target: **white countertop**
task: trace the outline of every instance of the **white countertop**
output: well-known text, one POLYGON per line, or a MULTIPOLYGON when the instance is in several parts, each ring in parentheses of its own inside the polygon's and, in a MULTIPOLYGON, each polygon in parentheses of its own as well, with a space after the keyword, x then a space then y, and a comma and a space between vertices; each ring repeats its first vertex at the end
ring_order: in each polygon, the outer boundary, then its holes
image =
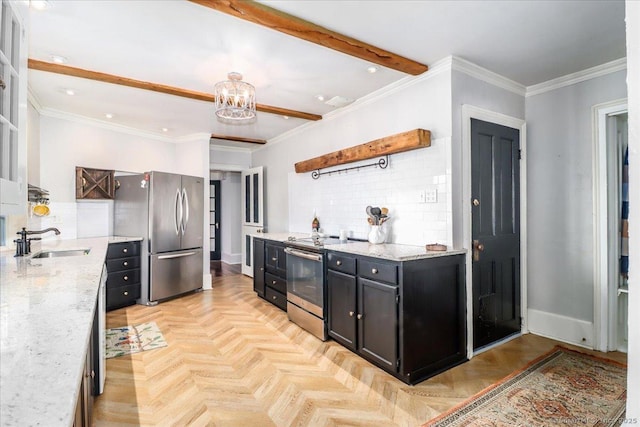
POLYGON ((70 426, 72 422, 92 326, 98 291, 108 243, 142 239, 121 237, 111 238, 96 238, 69 240, 47 240, 32 243, 31 256, 15 258, 13 252, 0 251, 0 425, 5 426, 41 425, 46 426, 70 426), (54 258, 32 259, 32 255, 43 249, 65 250, 91 248, 87 255, 54 258))
POLYGON ((327 245, 324 247, 328 250, 367 256, 397 261, 406 261, 429 258, 462 254, 467 252, 463 249, 453 249, 449 248, 445 251, 430 251, 426 250, 425 246, 421 246, 394 244, 372 244, 368 242, 364 242, 352 241, 352 242, 341 244, 327 245))
MULTIPOLYGON (((427 251, 425 246, 394 244, 389 243, 385 244, 372 244, 368 242, 354 241, 350 241, 347 243, 325 245, 324 248, 330 250, 385 259, 397 261, 404 261, 452 255, 465 254, 467 250, 449 248, 445 251, 427 251)), ((289 236, 300 238, 310 237, 310 233, 295 233, 280 232, 276 233, 257 233, 252 236, 282 242, 287 242, 289 236)))

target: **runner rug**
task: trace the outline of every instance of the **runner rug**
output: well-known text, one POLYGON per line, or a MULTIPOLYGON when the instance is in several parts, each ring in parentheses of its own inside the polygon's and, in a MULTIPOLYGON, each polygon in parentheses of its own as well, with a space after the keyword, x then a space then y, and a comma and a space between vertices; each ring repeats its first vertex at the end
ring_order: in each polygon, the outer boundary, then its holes
POLYGON ((423 427, 464 426, 567 426, 572 425, 604 427, 620 425, 624 419, 626 400, 626 366, 610 360, 588 355, 557 346, 549 353, 535 360, 523 369, 512 374, 474 396, 465 402, 423 425, 423 427))
POLYGON ((150 322, 137 325, 106 329, 106 358, 111 358, 167 346, 167 343, 155 322, 150 322))

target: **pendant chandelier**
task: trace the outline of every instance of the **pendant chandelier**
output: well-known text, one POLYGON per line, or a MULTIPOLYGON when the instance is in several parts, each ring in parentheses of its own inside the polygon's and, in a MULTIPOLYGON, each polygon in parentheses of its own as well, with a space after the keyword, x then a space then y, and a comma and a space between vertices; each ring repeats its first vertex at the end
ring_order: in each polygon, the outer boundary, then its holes
POLYGON ((249 123, 256 118, 256 112, 255 89, 253 85, 242 81, 242 74, 235 72, 228 73, 228 80, 216 83, 214 87, 215 105, 215 113, 219 120, 228 123, 239 123, 237 124, 249 123))

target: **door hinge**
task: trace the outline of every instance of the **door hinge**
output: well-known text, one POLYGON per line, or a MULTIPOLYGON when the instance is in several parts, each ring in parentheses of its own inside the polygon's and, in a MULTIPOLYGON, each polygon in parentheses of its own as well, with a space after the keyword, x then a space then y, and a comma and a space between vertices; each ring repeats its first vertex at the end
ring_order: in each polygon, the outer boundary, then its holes
POLYGON ((400 304, 399 303, 400 298, 399 295, 396 295, 396 304, 400 304))
POLYGON ((518 159, 522 159, 522 151, 520 148, 518 151, 518 159))
POLYGON ((397 359, 396 364, 396 368, 399 368, 400 366, 401 360, 399 359, 397 359))

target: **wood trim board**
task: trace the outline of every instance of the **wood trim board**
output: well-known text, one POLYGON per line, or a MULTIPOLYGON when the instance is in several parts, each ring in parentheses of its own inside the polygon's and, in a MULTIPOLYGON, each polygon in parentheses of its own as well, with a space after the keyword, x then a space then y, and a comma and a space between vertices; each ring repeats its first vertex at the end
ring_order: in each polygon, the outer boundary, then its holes
POLYGON ((302 173, 320 169, 354 162, 426 147, 431 146, 431 135, 429 130, 419 129, 412 130, 378 139, 359 145, 343 149, 314 158, 300 162, 295 164, 295 172, 302 173))

